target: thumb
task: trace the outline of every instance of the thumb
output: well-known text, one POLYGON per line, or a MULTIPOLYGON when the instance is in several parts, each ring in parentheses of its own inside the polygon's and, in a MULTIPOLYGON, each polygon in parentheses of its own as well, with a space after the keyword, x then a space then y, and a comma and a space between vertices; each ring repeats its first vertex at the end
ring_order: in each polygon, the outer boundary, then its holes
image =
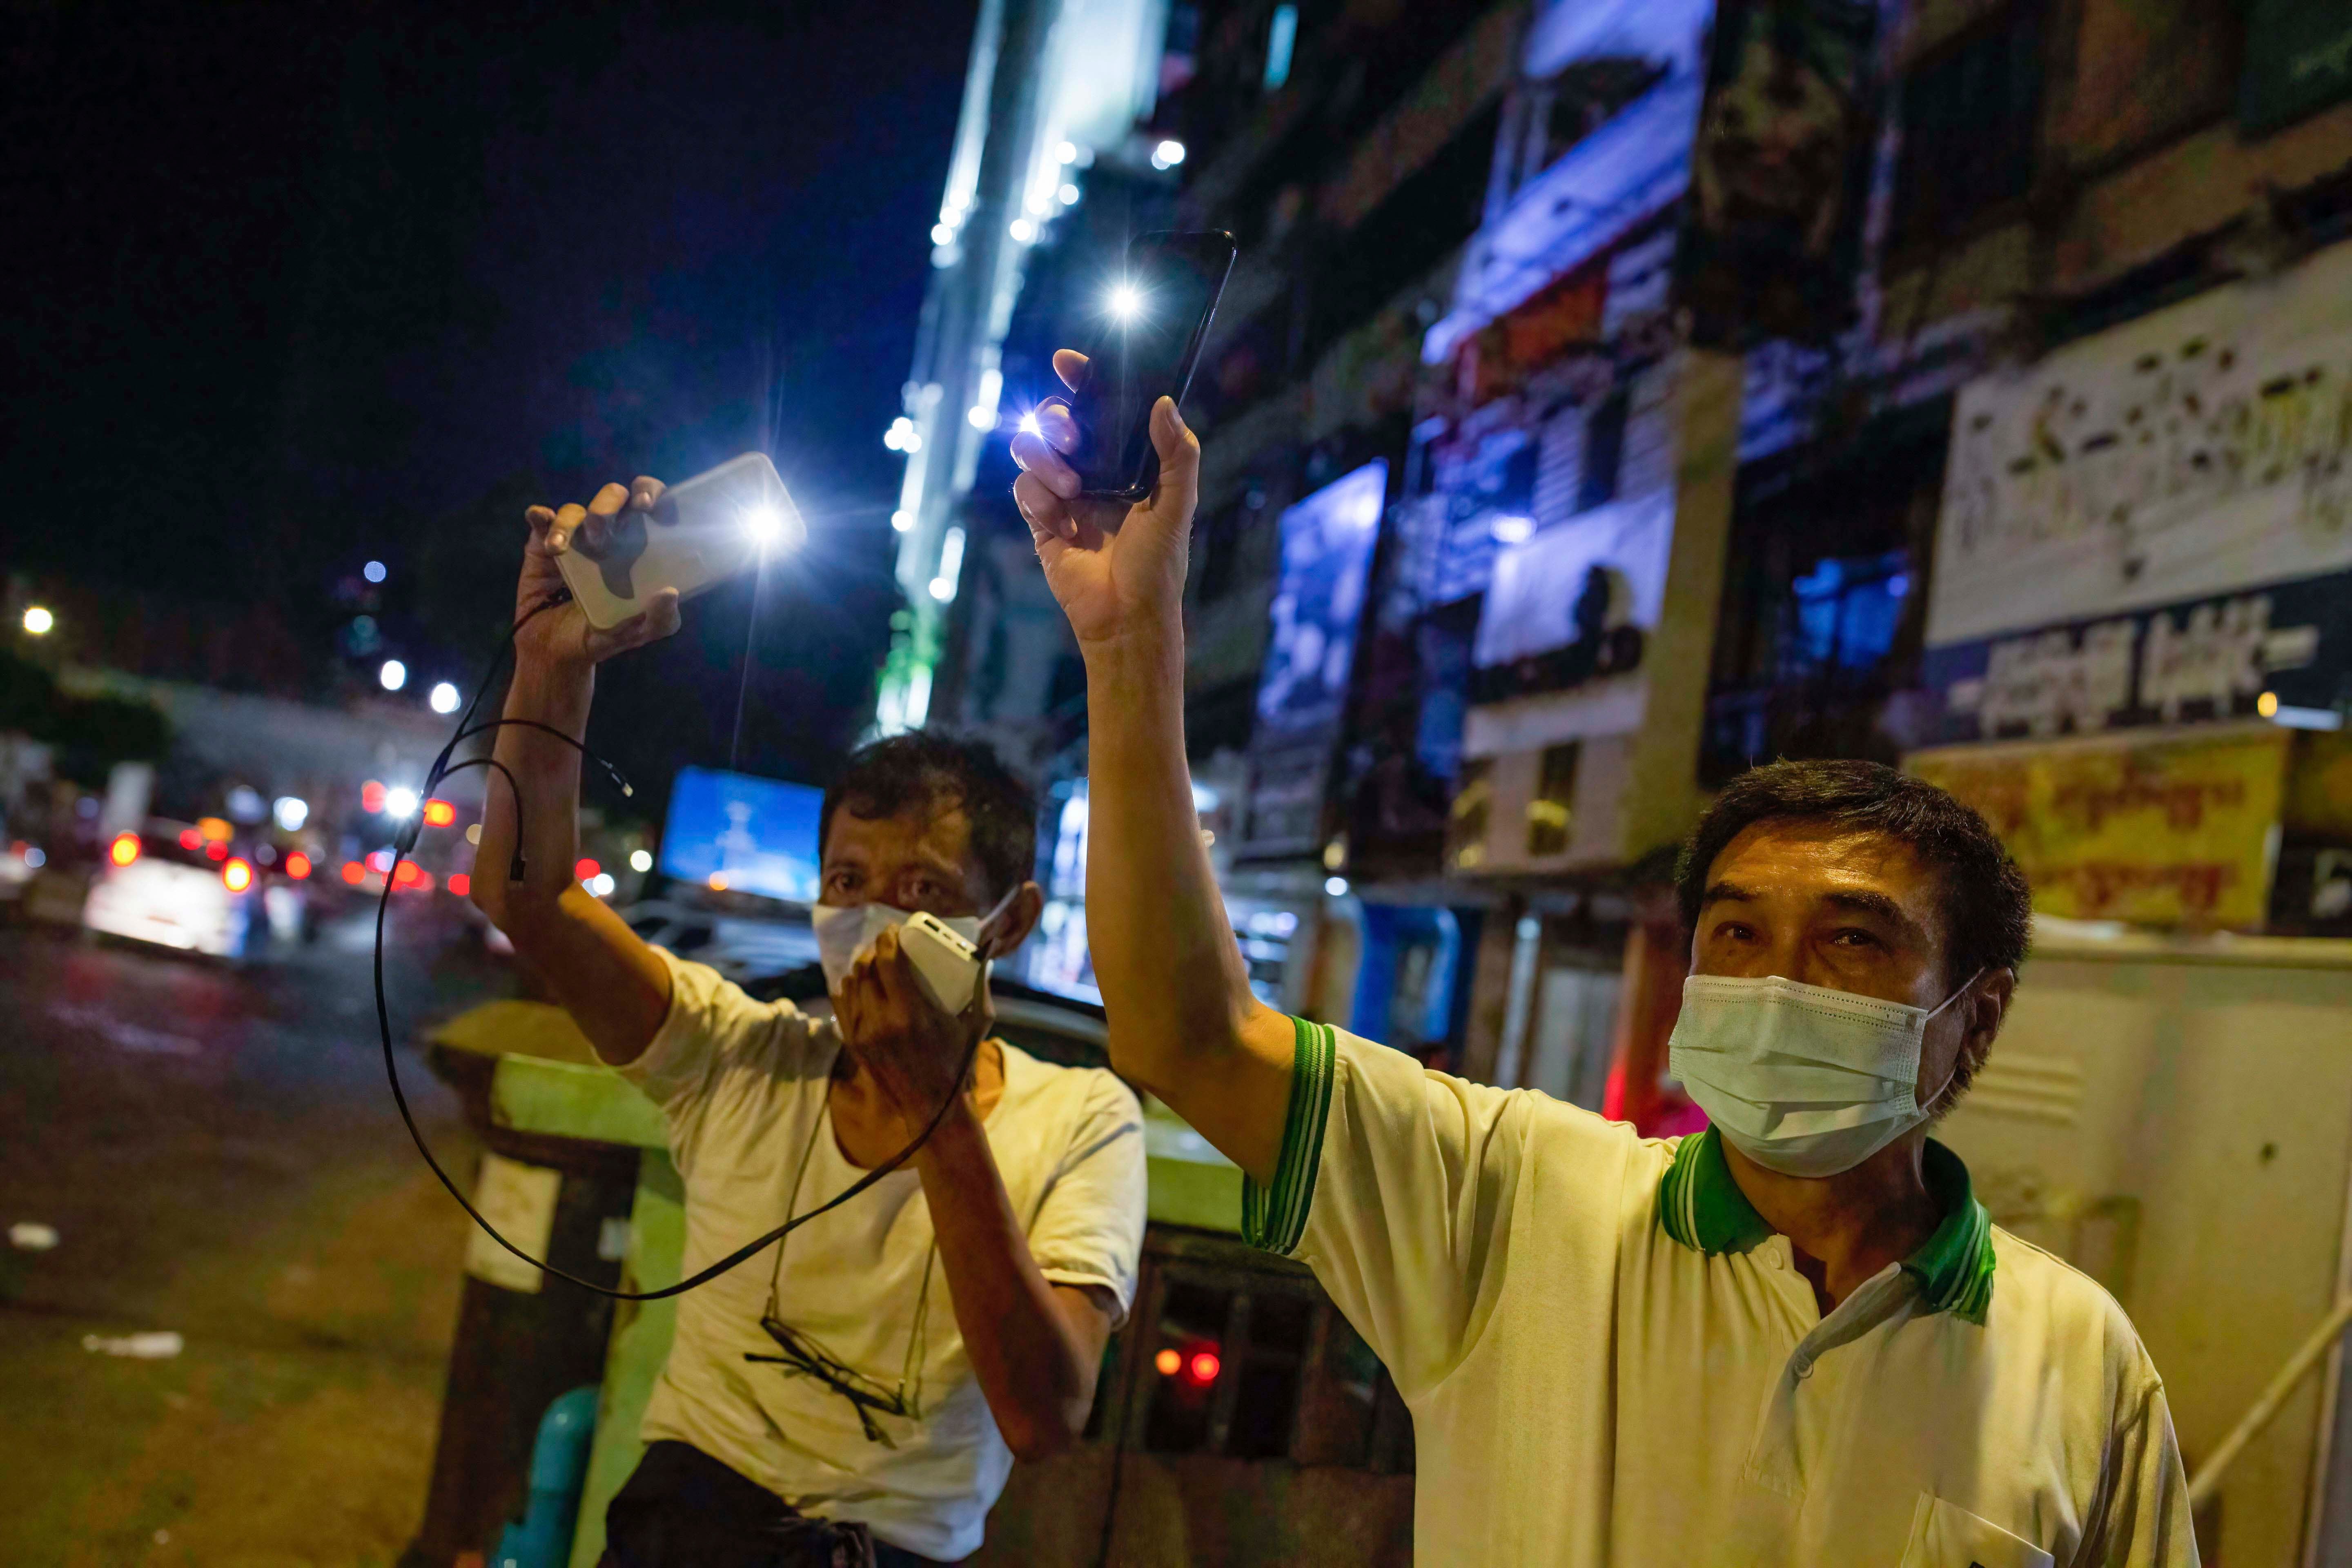
POLYGON ((1181 418, 1172 398, 1163 395, 1154 406, 1150 430, 1159 459, 1159 476, 1150 505, 1151 510, 1181 537, 1188 531, 1196 507, 1201 448, 1198 439, 1181 418))

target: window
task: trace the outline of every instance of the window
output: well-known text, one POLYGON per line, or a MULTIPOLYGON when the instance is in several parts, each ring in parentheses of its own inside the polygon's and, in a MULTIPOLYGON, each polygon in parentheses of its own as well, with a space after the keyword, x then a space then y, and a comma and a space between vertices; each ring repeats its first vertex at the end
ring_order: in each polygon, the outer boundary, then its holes
POLYGON ((1580 744, 1573 742, 1549 746, 1542 752, 1537 790, 1528 807, 1527 853, 1531 860, 1566 853, 1571 841, 1575 784, 1580 755, 1580 744))
POLYGON ((1893 238, 1897 248, 1925 247, 1951 238, 1980 214, 2024 197, 2032 184, 2042 89, 2040 8, 2029 0, 2000 17, 1989 28, 1973 32, 1931 56, 1905 77, 1901 90, 1902 142, 1896 168, 1893 238))
POLYGON ((1586 423, 1584 452, 1580 481, 1577 510, 1580 511, 1608 503, 1617 495, 1629 410, 1629 396, 1622 387, 1595 408, 1586 423))

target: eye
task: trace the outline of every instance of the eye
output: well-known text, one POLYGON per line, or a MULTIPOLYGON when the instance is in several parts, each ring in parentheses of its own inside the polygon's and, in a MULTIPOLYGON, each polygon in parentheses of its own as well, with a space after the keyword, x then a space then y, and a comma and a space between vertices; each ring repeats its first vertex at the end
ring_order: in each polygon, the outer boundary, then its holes
POLYGON ((854 889, 858 879, 853 868, 838 868, 825 874, 824 885, 828 889, 837 892, 846 892, 854 889))
POLYGON ((1744 921, 1727 921, 1719 924, 1716 929, 1716 935, 1720 939, 1738 942, 1755 940, 1756 932, 1753 927, 1744 921))
POLYGON ((1832 935, 1832 945, 1852 948, 1877 947, 1882 945, 1874 933, 1859 928, 1842 928, 1832 935))

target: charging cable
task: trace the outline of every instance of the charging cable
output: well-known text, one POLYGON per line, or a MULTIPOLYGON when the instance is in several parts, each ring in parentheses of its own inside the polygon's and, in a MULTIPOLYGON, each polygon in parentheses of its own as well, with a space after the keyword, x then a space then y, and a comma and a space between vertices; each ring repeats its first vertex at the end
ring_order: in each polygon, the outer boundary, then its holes
MULTIPOLYGON (((825 1203, 791 1219, 690 1278, 657 1290, 635 1292, 610 1289, 556 1268, 520 1248, 492 1226, 436 1160, 414 1118, 399 1078, 383 978, 386 922, 390 897, 401 865, 412 853, 422 826, 421 811, 404 823, 394 837, 393 863, 386 868, 375 920, 373 945, 373 991, 384 1064, 393 1097, 405 1127, 426 1165, 478 1227, 506 1251, 546 1274, 595 1294, 621 1301, 653 1301, 684 1294, 737 1268, 796 1228, 849 1201, 905 1164, 929 1140, 960 1096, 977 1056, 983 1034, 976 1030, 947 1098, 917 1136, 887 1161, 867 1172, 825 1203)), ((530 620, 571 600, 569 590, 561 590, 512 622, 459 721, 456 731, 435 761, 421 794, 428 798, 446 777, 471 767, 483 767, 503 776, 515 800, 517 845, 508 871, 511 881, 523 879, 523 796, 512 773, 492 755, 452 763, 455 751, 464 740, 512 725, 537 730, 564 742, 604 772, 625 797, 635 793, 618 769, 567 732, 536 721, 500 718, 473 724, 474 712, 512 650, 514 637, 530 620)), ((988 965, 980 964, 973 1001, 987 984, 988 965)))

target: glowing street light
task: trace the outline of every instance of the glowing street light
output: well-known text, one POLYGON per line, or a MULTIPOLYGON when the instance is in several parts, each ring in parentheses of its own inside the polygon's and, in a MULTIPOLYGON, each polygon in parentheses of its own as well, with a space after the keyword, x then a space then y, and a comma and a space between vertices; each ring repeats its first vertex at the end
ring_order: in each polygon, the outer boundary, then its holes
POLYGON ((387 691, 398 691, 405 686, 408 673, 404 663, 397 659, 386 659, 380 668, 379 678, 381 686, 387 691))
POLYGON ((369 560, 362 567, 362 575, 369 584, 381 584, 385 581, 388 570, 383 562, 376 560, 369 560))
POLYGON ((437 714, 446 714, 456 711, 459 705, 460 700, 459 692, 453 683, 444 681, 436 684, 431 689, 428 700, 430 708, 437 714))
POLYGON ((1165 171, 1181 164, 1186 157, 1186 148, 1181 141, 1167 139, 1159 142, 1151 153, 1150 162, 1155 169, 1165 171))
POLYGON ((393 787, 385 792, 383 810, 385 814, 396 819, 404 819, 416 812, 420 804, 420 797, 415 790, 404 787, 393 787))
POLYGON ((25 631, 31 636, 38 637, 47 635, 53 629, 55 623, 52 612, 44 606, 36 605, 27 607, 23 613, 22 625, 25 631))
POLYGON ((628 863, 632 871, 641 874, 649 872, 653 866, 653 858, 647 850, 641 848, 631 851, 628 863))

